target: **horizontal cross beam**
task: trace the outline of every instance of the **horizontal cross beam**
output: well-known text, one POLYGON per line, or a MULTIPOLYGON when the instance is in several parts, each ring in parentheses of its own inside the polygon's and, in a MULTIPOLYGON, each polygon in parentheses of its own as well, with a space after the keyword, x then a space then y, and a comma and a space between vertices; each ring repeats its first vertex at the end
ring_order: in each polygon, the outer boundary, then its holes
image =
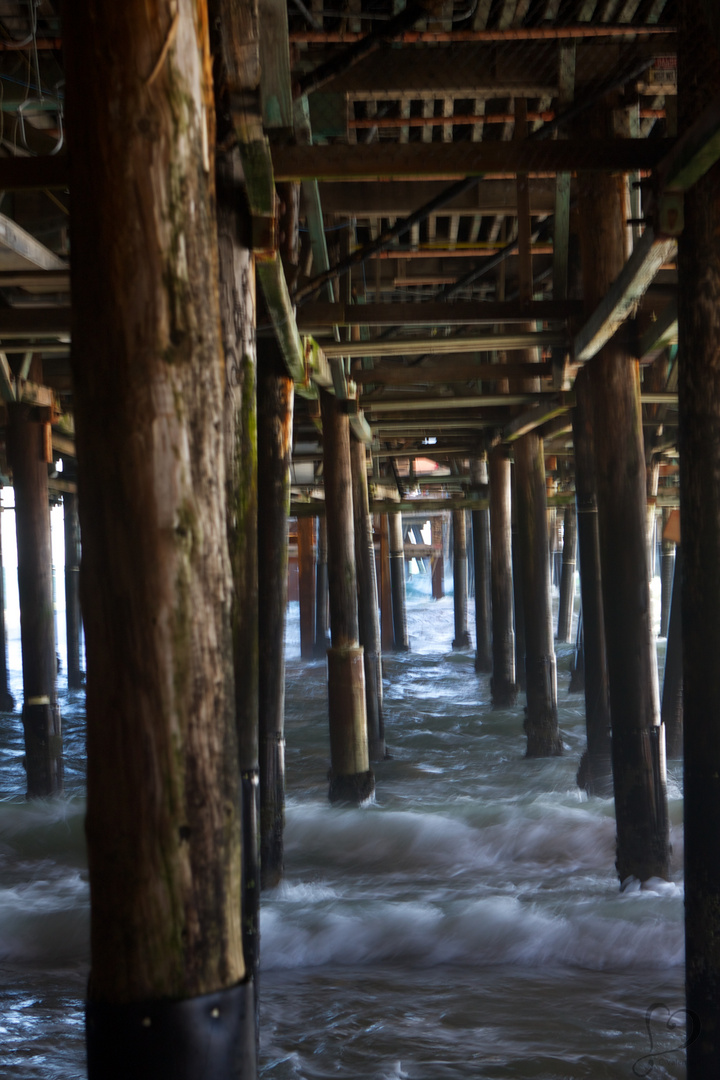
POLYGON ((391 143, 374 145, 370 154, 363 145, 277 146, 272 150, 275 181, 391 179, 443 179, 450 180, 479 175, 514 175, 518 173, 554 175, 560 172, 596 171, 631 172, 653 169, 673 144, 668 140, 619 139, 615 140, 520 141, 467 143, 395 144, 391 143))

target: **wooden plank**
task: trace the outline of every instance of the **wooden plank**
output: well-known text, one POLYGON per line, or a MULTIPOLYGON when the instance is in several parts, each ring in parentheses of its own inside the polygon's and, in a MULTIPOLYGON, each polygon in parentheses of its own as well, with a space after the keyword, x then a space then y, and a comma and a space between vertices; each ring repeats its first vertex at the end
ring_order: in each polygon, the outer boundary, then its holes
POLYGON ((28 269, 35 267, 45 270, 67 270, 67 264, 28 232, 4 214, 0 214, 0 266, 7 269, 28 269), (8 260, 14 264, 10 266, 8 260))
MULTIPOLYGON (((403 180, 377 184, 349 181, 319 183, 319 195, 325 212, 348 217, 375 217, 406 216, 418 207, 426 204, 439 195, 445 186, 443 182, 403 180)), ((491 180, 483 179, 473 188, 446 204, 443 213, 492 213, 513 214, 517 211, 514 182, 507 180, 491 180)), ((531 213, 537 215, 553 213, 554 205, 554 181, 550 179, 532 179, 529 185, 531 213)))
POLYGON ((513 301, 480 301, 367 303, 362 305, 335 303, 308 302, 298 312, 298 327, 301 332, 310 332, 310 328, 355 325, 378 326, 432 326, 475 325, 517 322, 532 320, 562 320, 582 315, 582 303, 578 301, 542 301, 523 304, 513 301))
POLYGON ((592 358, 613 335, 630 314, 638 300, 644 294, 662 265, 676 255, 676 240, 657 239, 651 227, 648 227, 619 275, 601 302, 577 335, 574 342, 574 356, 576 362, 583 363, 592 358))
POLYGON ((276 146, 272 151, 275 181, 316 179, 320 180, 397 179, 453 179, 486 174, 510 175, 521 172, 555 175, 559 172, 597 171, 628 172, 653 169, 669 150, 670 140, 629 140, 489 142, 441 144, 381 144, 373 147, 372 155, 359 147, 339 144, 324 146, 276 146))

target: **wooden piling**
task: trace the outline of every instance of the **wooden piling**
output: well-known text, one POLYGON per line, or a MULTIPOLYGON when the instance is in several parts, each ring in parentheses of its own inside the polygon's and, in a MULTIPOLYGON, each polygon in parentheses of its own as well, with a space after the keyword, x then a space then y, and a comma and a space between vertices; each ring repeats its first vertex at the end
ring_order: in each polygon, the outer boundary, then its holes
MULTIPOLYGON (((684 228, 678 242, 679 403, 679 433, 683 585, 682 607, 684 730, 684 819, 686 1006, 700 1034, 687 1048, 687 1080, 699 1080, 720 1075, 720 1020, 718 1007, 720 980, 720 863, 717 857, 717 838, 720 832, 720 730, 717 719, 720 685, 720 447, 720 311, 717 300, 720 290, 720 169, 717 164, 684 195, 684 228)), ((720 50, 707 22, 713 6, 687 0, 679 6, 678 61, 678 129, 688 127, 720 93, 720 50)))
POLYGON ((678 758, 682 756, 683 731, 683 684, 682 661, 682 561, 681 548, 678 544, 674 558, 674 574, 667 639, 661 711, 661 718, 665 729, 667 758, 678 758))
POLYGON ((274 337, 260 337, 258 341, 257 441, 258 445, 259 718, 260 809, 260 850, 261 882, 263 889, 278 884, 282 877, 284 812, 284 645, 287 599, 288 555, 287 535, 290 495, 290 466, 292 449, 293 385, 274 337))
MULTIPOLYGON (((577 541, 579 555, 581 600, 583 685, 585 696, 587 747, 581 761, 577 777, 579 786, 591 794, 608 798, 612 793, 612 775, 610 729, 610 707, 605 640, 595 464, 595 421, 588 372, 586 368, 579 372, 576 381, 576 407, 573 414, 573 437, 575 468, 577 541)), ((570 688, 577 686, 574 675, 570 688)))
MULTIPOLYGON (((475 591, 475 611, 476 645, 475 670, 480 673, 492 672, 491 573, 490 512, 489 508, 472 511, 472 524, 475 591)), ((486 486, 488 482, 488 471, 487 460, 471 459, 471 478, 476 487, 486 486)))
POLYGON ((543 440, 531 432, 515 443, 516 489, 518 504, 519 551, 521 558, 520 569, 525 617, 525 658, 527 709, 525 724, 528 757, 552 756, 562 754, 562 741, 558 726, 557 703, 557 679, 551 616, 547 524, 547 510, 543 440))
POLYGON ((364 651, 364 667, 366 698, 367 732, 369 756, 371 761, 383 760, 385 756, 384 725, 382 695, 382 671, 380 621, 372 517, 370 511, 366 464, 365 445, 351 437, 351 459, 356 568, 358 591, 358 614, 359 642, 364 651))
MULTIPOLYGON (((604 617, 611 709, 613 770, 617 831, 617 868, 621 883, 633 878, 668 877, 669 842, 663 748, 656 680, 655 644, 651 628, 647 551, 646 477, 640 400, 639 367, 620 340, 613 338, 589 363, 589 379, 595 419, 595 457, 604 617)), ((585 303, 589 313, 594 309, 626 262, 625 242, 624 183, 623 177, 590 172, 579 179, 579 220, 585 303)), ((598 110, 595 123, 599 131, 610 117, 598 110)))
POLYGON ((409 646, 407 623, 404 545, 404 534, 402 522, 402 516, 400 512, 393 512, 388 514, 390 575, 392 598, 393 632, 393 646, 396 651, 409 651, 409 646))
POLYGON ((217 154, 216 169, 219 294, 224 363, 223 427, 225 462, 226 525, 232 582, 231 626, 232 630, 235 707, 241 786, 242 820, 242 937, 248 987, 257 1014, 257 974, 259 963, 260 839, 260 800, 258 723, 259 707, 258 580, 257 523, 258 505, 257 452, 257 374, 255 269, 251 246, 251 221, 245 205, 237 198, 237 185, 240 172, 237 150, 217 154))
POLYGON ((315 571, 315 519, 311 517, 298 519, 298 565, 301 657, 310 660, 315 654, 315 616, 316 594, 315 571))
POLYGON ((585 685, 584 654, 583 641, 583 623, 582 602, 581 602, 578 616, 573 663, 568 689, 568 693, 580 693, 585 691, 585 685))
POLYGON ((431 582, 432 598, 436 600, 444 598, 444 539, 443 535, 444 529, 443 516, 435 514, 431 519, 431 541, 433 552, 431 563, 431 582))
POLYGON ((363 651, 359 644, 359 636, 349 421, 335 397, 323 390, 320 394, 323 431, 323 453, 328 539, 328 568, 332 646, 328 651, 328 684, 331 761, 329 797, 332 802, 361 803, 373 794, 374 776, 369 766, 363 651))
POLYGON ((525 645, 525 610, 523 596, 523 581, 521 571, 521 561, 519 531, 517 520, 517 502, 513 483, 513 509, 511 545, 512 557, 512 577, 513 595, 515 670, 518 689, 522 692, 526 692, 525 645))
POLYGON ((575 506, 567 505, 564 511, 563 526, 562 574, 561 572, 558 612, 558 623, 557 640, 566 643, 572 641, 572 625, 574 605, 577 527, 575 506))
MULTIPOLYGON (((13 474, 18 560, 18 580, 20 607, 24 702, 22 715, 25 739, 25 764, 28 798, 59 794, 63 787, 63 773, 61 720, 56 697, 56 659, 52 583, 52 565, 47 460, 45 453, 44 420, 29 405, 9 405, 7 433, 9 458, 13 474)), ((35 356, 32 361, 31 374, 33 381, 42 382, 41 358, 35 356)))
POLYGON ((7 654, 7 641, 5 615, 5 599, 4 576, 2 552, 2 535, 0 529, 0 711, 13 711, 15 700, 9 689, 7 654))
POLYGON ((491 542, 492 644, 492 668, 491 691, 493 708, 506 708, 515 704, 518 692, 515 674, 515 641, 513 617, 513 585, 511 535, 511 465, 504 448, 500 446, 493 449, 489 455, 489 489, 491 542))
MULTIPOLYGON (((668 633, 675 566, 675 542, 663 539, 661 551, 661 615, 659 636, 667 638, 668 633)), ((663 521, 667 520, 666 515, 668 511, 663 512, 663 521)))
POLYGON ((461 510, 452 510, 453 541, 453 576, 454 638, 452 644, 452 649, 462 649, 471 647, 471 641, 468 629, 468 577, 467 554, 467 537, 465 511, 461 510))
POLYGON ((317 548, 316 581, 315 645, 314 657, 325 657, 329 643, 329 607, 327 561, 327 527, 326 518, 323 514, 317 520, 317 548))
POLYGON ((377 519, 380 533, 379 553, 380 581, 381 642, 383 652, 389 652, 393 650, 394 642, 394 633, 392 611, 392 590, 390 574, 389 533, 388 515, 378 515, 377 519))
POLYGON ((80 664, 80 613, 79 592, 80 540, 77 501, 77 494, 65 492, 63 497, 64 534, 65 550, 65 598, 66 620, 67 662, 68 689, 79 689, 83 682, 80 664))
POLYGON ((251 1077, 255 1017, 245 1009, 245 975, 242 935, 241 793, 230 615, 232 590, 227 539, 223 426, 223 363, 217 278, 213 113, 206 5, 129 2, 112 6, 91 0, 65 8, 68 110, 73 118, 69 164, 72 207, 73 374, 83 551, 81 594, 87 653, 87 833, 91 904, 91 966, 87 1012, 88 1073, 91 1080, 134 1075, 138 1060, 152 1059, 157 1080, 179 1076, 178 1044, 170 1033, 183 1020, 183 1058, 201 1056, 206 1073, 220 1077, 206 1019, 209 996, 244 1076, 251 1077), (143 1018, 143 1050, 139 1050, 138 1017, 143 1018))

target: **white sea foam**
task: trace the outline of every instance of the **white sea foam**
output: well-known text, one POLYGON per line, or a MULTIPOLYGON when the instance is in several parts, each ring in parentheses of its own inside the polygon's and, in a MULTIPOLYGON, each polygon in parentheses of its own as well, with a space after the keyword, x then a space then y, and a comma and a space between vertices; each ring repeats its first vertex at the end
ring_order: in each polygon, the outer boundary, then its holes
POLYGON ((262 909, 263 968, 341 967, 392 963, 417 967, 448 965, 544 967, 549 966, 578 967, 593 970, 622 970, 640 967, 662 969, 683 963, 683 931, 680 919, 659 920, 654 912, 646 912, 642 918, 603 917, 596 909, 586 911, 580 903, 572 913, 550 913, 510 896, 494 896, 468 903, 451 902, 444 904, 356 900, 302 908, 293 912, 274 906, 262 909))

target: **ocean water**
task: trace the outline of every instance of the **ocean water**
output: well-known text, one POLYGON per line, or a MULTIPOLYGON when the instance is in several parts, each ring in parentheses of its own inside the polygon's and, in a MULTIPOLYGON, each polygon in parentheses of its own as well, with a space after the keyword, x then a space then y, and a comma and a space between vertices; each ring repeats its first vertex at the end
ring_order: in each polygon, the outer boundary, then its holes
MULTIPOLYGON (((677 775, 669 776, 674 881, 619 893, 614 867, 613 803, 579 794, 573 779, 584 743, 583 699, 567 692, 572 649, 559 647, 560 716, 566 753, 560 759, 529 761, 523 757, 522 708, 491 712, 487 677, 474 674, 472 652, 452 653, 452 598, 430 601, 422 579, 409 585, 410 654, 384 658, 386 737, 391 758, 376 765, 376 799, 361 809, 333 808, 327 801, 328 742, 325 663, 300 661, 297 604, 288 608, 286 716, 288 790, 285 882, 262 898, 261 1075, 269 1080, 524 1078, 550 1079, 684 1076, 681 794, 677 775)), ((65 727, 67 794, 61 801, 28 804, 24 799, 20 715, 0 714, 0 1076, 71 1080, 84 1075, 82 1000, 88 971, 88 894, 83 831, 83 694, 68 695, 61 671, 60 688, 65 727)), ((19 647, 15 636, 9 645, 13 680, 19 698, 19 647)))

